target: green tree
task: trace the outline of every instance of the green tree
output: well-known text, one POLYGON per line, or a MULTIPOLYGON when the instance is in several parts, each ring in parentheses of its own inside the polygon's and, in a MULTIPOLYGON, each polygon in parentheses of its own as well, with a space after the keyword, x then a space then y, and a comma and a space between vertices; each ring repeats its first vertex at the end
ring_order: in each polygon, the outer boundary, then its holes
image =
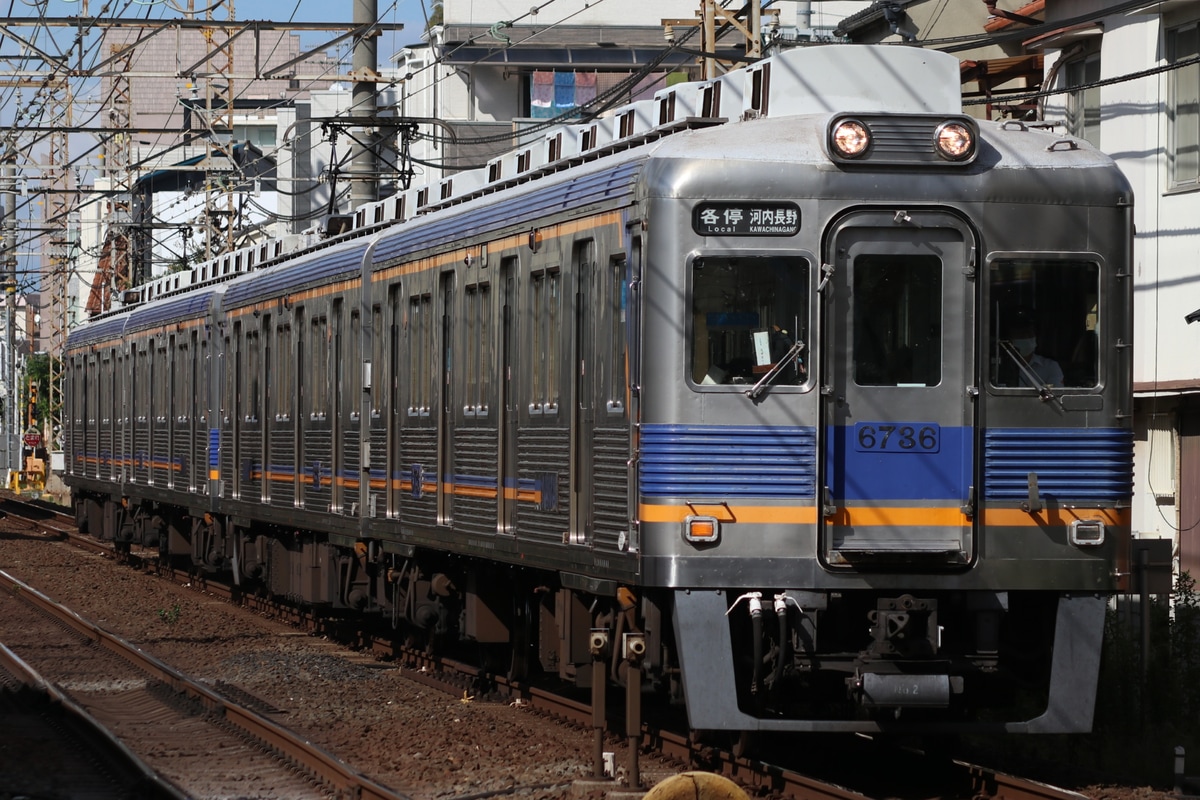
POLYGON ((33 405, 33 416, 35 424, 40 429, 42 422, 49 416, 51 356, 45 353, 36 353, 28 358, 26 362, 26 373, 25 398, 35 398, 33 405))

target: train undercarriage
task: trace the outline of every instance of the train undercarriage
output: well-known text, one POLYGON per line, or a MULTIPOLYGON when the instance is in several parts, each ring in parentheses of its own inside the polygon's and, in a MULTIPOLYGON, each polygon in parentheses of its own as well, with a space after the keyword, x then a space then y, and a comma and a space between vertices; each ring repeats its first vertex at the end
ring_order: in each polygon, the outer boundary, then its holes
MULTIPOLYGON (((587 690, 601 677, 606 685, 633 686, 649 702, 688 709, 693 730, 884 731, 895 729, 1012 729, 1040 719, 1030 730, 1070 728, 1081 720, 1047 719, 1052 690, 1065 690, 1068 683, 1055 663, 1055 648, 1081 646, 1073 637, 1080 611, 1048 592, 840 592, 767 589, 760 591, 694 591, 623 586, 613 595, 592 594, 561 586, 556 573, 424 549, 395 553, 377 541, 332 542, 326 534, 188 513, 167 505, 111 500, 79 494, 75 502, 79 527, 125 551, 133 545, 157 549, 160 559, 206 574, 220 574, 251 592, 338 614, 367 615, 411 649, 473 661, 489 672, 517 680, 550 678, 587 690)), ((1083 663, 1073 704, 1086 695, 1090 666, 1083 663)), ((1081 710, 1090 726, 1091 705, 1081 710)))

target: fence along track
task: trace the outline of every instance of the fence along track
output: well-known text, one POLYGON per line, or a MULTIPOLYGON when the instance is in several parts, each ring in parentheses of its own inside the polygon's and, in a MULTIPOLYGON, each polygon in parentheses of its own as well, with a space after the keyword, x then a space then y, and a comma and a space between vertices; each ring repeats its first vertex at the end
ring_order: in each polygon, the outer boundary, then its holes
POLYGON ((233 703, 205 686, 196 682, 145 652, 88 621, 5 572, 0 571, 0 587, 102 648, 124 658, 155 681, 220 718, 240 734, 248 737, 300 767, 339 796, 352 796, 366 800, 409 800, 406 796, 372 780, 353 769, 323 749, 251 710, 233 703))

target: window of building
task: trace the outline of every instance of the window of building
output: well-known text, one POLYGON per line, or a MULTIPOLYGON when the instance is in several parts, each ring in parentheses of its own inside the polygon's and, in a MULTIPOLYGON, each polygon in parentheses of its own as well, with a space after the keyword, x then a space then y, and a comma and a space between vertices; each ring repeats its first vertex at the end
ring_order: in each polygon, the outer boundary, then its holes
MULTIPOLYGON (((1167 156, 1169 188, 1194 188, 1200 185, 1200 64, 1195 63, 1167 71, 1168 91, 1168 145, 1167 156)), ((1167 60, 1170 65, 1200 57, 1200 23, 1192 21, 1166 31, 1167 60)))
POLYGON ((1064 77, 1066 84, 1072 90, 1067 94, 1066 122, 1068 132, 1074 136, 1084 139, 1096 147, 1100 147, 1100 88, 1095 85, 1100 79, 1100 56, 1097 51, 1065 64, 1064 77))

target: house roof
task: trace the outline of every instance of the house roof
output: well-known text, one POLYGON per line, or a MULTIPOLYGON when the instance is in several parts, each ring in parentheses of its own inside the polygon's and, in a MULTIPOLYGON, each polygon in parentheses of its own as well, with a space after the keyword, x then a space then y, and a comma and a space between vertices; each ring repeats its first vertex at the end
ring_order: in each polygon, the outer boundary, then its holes
POLYGON ((876 0, 869 7, 844 18, 834 30, 834 35, 841 36, 851 36, 854 32, 867 27, 885 18, 885 9, 890 6, 903 10, 917 0, 876 0))
MULTIPOLYGON (((443 64, 468 65, 479 63, 529 67, 579 69, 635 69, 658 59, 667 44, 662 26, 608 26, 586 25, 493 27, 476 25, 448 25, 445 30, 443 64)), ((661 63, 664 68, 694 63, 697 55, 680 49, 671 53, 661 63)), ((732 58, 742 53, 734 47, 720 47, 717 52, 723 57, 732 58)))

